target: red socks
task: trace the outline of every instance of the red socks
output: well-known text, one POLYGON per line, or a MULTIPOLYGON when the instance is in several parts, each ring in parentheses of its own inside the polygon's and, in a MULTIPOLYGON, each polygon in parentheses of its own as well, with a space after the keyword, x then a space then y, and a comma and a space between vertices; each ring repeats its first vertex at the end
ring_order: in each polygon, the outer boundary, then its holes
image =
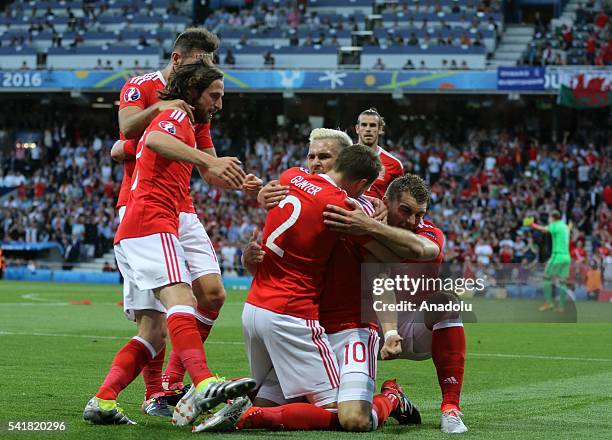
MULTIPOLYGON (((168 376, 168 381, 169 385, 183 382, 185 373, 185 368, 176 352, 172 350, 169 356, 168 362, 163 376, 168 376)), ((201 339, 202 344, 205 342, 210 332, 215 319, 219 316, 219 312, 211 312, 203 309, 198 306, 195 315, 197 322, 197 326, 201 339)))
POLYGON ((342 430, 338 420, 338 416, 336 412, 331 412, 308 403, 294 403, 277 407, 261 408, 254 407, 249 409, 243 416, 238 425, 240 429, 301 430, 342 430))
POLYGON ((441 388, 443 399, 441 407, 442 411, 455 407, 460 410, 459 403, 464 372, 465 354, 466 348, 465 335, 463 326, 454 326, 438 329, 434 329, 432 336, 432 359, 436 368, 439 384, 441 388))
POLYGON ((148 342, 138 337, 134 337, 118 351, 114 359, 110 369, 105 379, 96 396, 97 397, 104 400, 116 400, 118 394, 125 388, 138 376, 145 365, 150 362, 154 355, 154 349, 148 342))
POLYGON ((167 325, 173 349, 190 375, 195 386, 203 380, 213 376, 207 365, 206 359, 202 344, 202 340, 198 328, 194 308, 187 306, 173 306, 167 312, 167 325))
POLYGON ((164 390, 161 381, 161 377, 165 355, 165 347, 163 347, 161 351, 142 369, 142 373, 145 385, 145 400, 162 395, 164 395, 164 390))
POLYGON ((378 422, 378 427, 382 426, 389 416, 392 411, 396 408, 400 401, 393 395, 389 396, 382 394, 378 394, 373 397, 372 408, 376 413, 378 422))

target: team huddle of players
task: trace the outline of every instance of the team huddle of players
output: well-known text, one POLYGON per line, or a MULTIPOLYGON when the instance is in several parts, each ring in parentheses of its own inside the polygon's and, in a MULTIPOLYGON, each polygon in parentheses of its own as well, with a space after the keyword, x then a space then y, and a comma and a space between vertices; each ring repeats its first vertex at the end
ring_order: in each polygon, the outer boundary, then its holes
MULTIPOLYGON (((176 39, 170 62, 163 70, 130 79, 122 89, 119 114, 120 136, 110 155, 124 163, 124 178, 118 203, 120 223, 115 239, 115 255, 124 279, 124 308, 127 318, 137 321, 137 334, 116 355, 103 384, 84 410, 83 418, 93 424, 134 424, 117 404, 117 395, 142 372, 147 392, 142 410, 152 416, 171 417, 175 425, 193 425, 193 432, 244 429, 317 429, 357 431, 376 430, 390 415, 402 423, 421 423, 420 414, 394 379, 385 381, 379 394, 375 394, 377 358, 433 359, 442 391, 441 430, 450 433, 466 432, 459 406, 465 355, 465 338, 460 317, 451 313, 412 312, 380 319, 365 316, 361 309, 361 264, 367 262, 424 263, 437 269, 443 258, 443 233, 424 218, 430 189, 418 176, 404 175, 401 163, 378 145, 378 136, 384 132, 384 119, 374 108, 362 112, 356 121, 357 145, 342 131, 316 128, 310 135, 308 169, 291 168, 265 186, 259 178, 244 171, 238 158, 217 157, 210 135, 210 118, 221 109, 224 91, 223 72, 212 65, 211 55, 219 46, 217 37, 204 29, 189 29, 176 39), (194 164, 208 184, 254 195, 268 210, 260 244, 256 230, 243 254, 243 263, 254 279, 241 317, 252 378, 226 380, 213 374, 208 367, 203 346, 226 297, 214 249, 195 211, 190 195, 190 180, 194 164), (173 345, 163 372, 167 334, 173 345), (221 404, 225 406, 208 418, 199 418, 221 404), (192 380, 192 386, 182 384, 186 371, 192 380), (380 334, 385 340, 379 348, 380 334)), ((435 291, 427 298, 436 302, 453 301, 452 295, 435 291)))

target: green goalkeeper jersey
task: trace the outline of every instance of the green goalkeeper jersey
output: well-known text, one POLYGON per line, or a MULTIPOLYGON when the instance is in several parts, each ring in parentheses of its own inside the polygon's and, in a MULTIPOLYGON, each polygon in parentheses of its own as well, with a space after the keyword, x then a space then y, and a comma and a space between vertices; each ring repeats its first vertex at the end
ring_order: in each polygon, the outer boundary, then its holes
POLYGON ((550 232, 552 241, 552 250, 551 259, 559 261, 570 260, 569 244, 570 238, 570 231, 568 225, 561 220, 559 220, 548 225, 548 231, 550 232))

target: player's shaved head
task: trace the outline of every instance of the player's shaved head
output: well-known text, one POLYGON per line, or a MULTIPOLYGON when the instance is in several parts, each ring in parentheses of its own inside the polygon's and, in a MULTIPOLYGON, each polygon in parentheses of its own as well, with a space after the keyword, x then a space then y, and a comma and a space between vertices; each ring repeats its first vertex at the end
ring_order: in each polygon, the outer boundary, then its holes
POLYGON ((356 181, 364 179, 370 184, 376 179, 382 170, 382 165, 377 153, 367 146, 356 144, 348 148, 344 148, 340 153, 334 165, 333 170, 343 175, 347 180, 356 181))
POLYGON ((178 36, 174 43, 172 51, 177 52, 186 57, 194 51, 203 52, 207 54, 211 54, 217 50, 220 44, 219 38, 213 33, 204 28, 192 27, 187 29, 178 36))
POLYGON ((561 215, 560 211, 556 210, 553 210, 551 214, 551 217, 555 220, 557 221, 561 219, 561 215))
POLYGON ((209 65, 202 61, 196 63, 177 66, 170 75, 166 89, 159 92, 159 96, 161 100, 168 100, 181 99, 194 107, 196 102, 205 90, 209 88, 214 81, 223 79, 225 74, 219 69, 209 65))
POLYGON ((412 174, 407 174, 401 177, 394 179, 389 186, 386 192, 386 197, 392 201, 398 201, 401 197, 403 193, 408 192, 415 200, 419 205, 428 204, 430 196, 430 189, 427 183, 419 176, 412 174))

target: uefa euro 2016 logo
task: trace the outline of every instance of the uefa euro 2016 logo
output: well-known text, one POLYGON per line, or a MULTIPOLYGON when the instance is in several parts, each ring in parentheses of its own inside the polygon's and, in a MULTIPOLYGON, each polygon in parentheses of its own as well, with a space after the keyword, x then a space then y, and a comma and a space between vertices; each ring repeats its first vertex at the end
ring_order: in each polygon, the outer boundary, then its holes
POLYGON ((159 122, 159 127, 171 134, 174 135, 176 132, 176 128, 173 123, 172 123, 168 121, 163 121, 159 122))
POLYGON ((138 100, 140 97, 140 93, 138 89, 134 87, 130 87, 124 94, 124 101, 128 102, 138 100))

